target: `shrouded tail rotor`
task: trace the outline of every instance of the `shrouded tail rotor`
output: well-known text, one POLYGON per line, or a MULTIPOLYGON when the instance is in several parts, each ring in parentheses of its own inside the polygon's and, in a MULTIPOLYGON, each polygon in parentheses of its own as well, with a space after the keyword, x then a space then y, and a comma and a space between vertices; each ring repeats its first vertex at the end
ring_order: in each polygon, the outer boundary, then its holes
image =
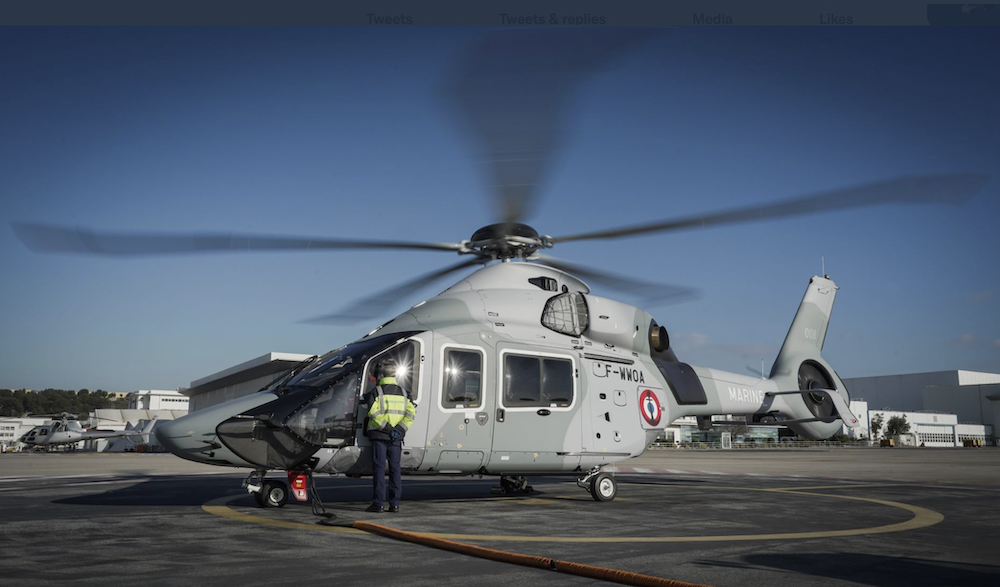
POLYGON ((814 393, 813 390, 833 390, 837 389, 830 376, 825 369, 814 361, 808 360, 799 365, 798 378, 799 389, 803 390, 802 398, 806 406, 816 418, 836 417, 836 411, 833 403, 826 394, 814 393))

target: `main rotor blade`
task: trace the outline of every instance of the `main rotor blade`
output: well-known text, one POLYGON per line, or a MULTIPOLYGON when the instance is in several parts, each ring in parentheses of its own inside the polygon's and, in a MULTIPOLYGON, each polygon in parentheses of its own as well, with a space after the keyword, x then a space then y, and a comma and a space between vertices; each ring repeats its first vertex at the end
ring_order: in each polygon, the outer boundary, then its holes
POLYGON ((448 243, 431 243, 290 237, 219 233, 164 234, 148 233, 103 233, 84 228, 62 227, 42 224, 12 223, 11 227, 15 235, 32 251, 38 253, 68 253, 131 256, 236 251, 326 250, 339 249, 411 249, 457 251, 461 245, 448 243))
POLYGON ((971 174, 941 174, 943 175, 910 176, 823 192, 762 205, 731 209, 713 213, 612 229, 552 238, 552 242, 563 242, 635 236, 640 234, 763 220, 882 204, 962 203, 981 191, 992 178, 986 176, 971 174))
POLYGON ((457 111, 481 149, 482 159, 491 182, 499 214, 505 223, 511 224, 526 218, 561 139, 564 113, 573 90, 582 80, 600 70, 613 56, 650 37, 662 33, 662 28, 588 28, 584 30, 548 28, 538 29, 522 28, 498 30, 489 33, 463 58, 447 88, 457 111))
POLYGON ((647 301, 670 304, 691 301, 698 297, 698 293, 695 289, 672 285, 642 281, 629 277, 607 273, 587 268, 545 255, 536 255, 531 258, 554 268, 562 270, 594 283, 598 283, 607 287, 637 296, 647 301))
POLYGON ((302 322, 319 324, 326 323, 352 323, 379 316, 387 310, 390 306, 417 289, 427 285, 450 274, 475 265, 483 263, 478 259, 470 259, 434 272, 428 273, 373 295, 357 302, 337 313, 309 319, 302 322))

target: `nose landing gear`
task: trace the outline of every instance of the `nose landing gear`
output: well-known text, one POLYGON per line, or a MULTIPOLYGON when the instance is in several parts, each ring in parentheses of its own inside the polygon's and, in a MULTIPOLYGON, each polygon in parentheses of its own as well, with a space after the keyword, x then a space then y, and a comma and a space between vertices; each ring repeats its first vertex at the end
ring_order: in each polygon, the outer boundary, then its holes
POLYGON ((285 482, 276 480, 264 480, 265 470, 255 470, 243 481, 243 487, 253 496, 255 501, 259 507, 266 508, 272 507, 277 508, 283 507, 288 502, 289 492, 288 486, 285 482))

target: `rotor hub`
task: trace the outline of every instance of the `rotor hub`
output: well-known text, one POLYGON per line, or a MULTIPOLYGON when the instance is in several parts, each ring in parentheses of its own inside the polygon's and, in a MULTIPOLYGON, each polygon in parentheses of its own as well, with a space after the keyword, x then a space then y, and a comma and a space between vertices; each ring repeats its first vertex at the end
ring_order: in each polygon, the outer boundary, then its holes
POLYGON ((542 248, 548 248, 552 246, 551 238, 544 236, 540 236, 534 228, 521 223, 495 223, 481 228, 474 232, 470 239, 461 243, 460 253, 475 254, 483 258, 506 260, 514 258, 525 259, 542 248))

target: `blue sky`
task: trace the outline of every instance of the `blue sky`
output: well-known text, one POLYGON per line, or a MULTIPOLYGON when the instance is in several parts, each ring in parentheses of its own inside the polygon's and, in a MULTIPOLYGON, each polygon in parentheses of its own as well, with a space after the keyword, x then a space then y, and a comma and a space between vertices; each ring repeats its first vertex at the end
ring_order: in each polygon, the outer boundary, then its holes
MULTIPOLYGON (((212 231, 455 242, 496 219, 472 147, 442 97, 445 75, 483 28, 298 28, 0 29, 0 168, 3 196, 0 200, 0 388, 170 389, 270 351, 320 353, 357 338, 385 319, 447 287, 447 281, 414 294, 386 317, 351 326, 315 326, 299 321, 332 312, 387 284, 375 277, 381 267, 405 279, 458 261, 446 252, 295 252, 130 258, 32 254, 12 235, 9 222, 44 222, 112 231, 212 231)), ((678 28, 629 52, 581 87, 567 107, 566 141, 529 222, 542 234, 561 235, 755 203, 907 174, 972 172, 1000 177, 1000 120, 996 115, 1000 42, 989 30, 926 28, 703 28, 678 28)), ((964 206, 883 207, 612 241, 567 243, 551 251, 557 257, 634 277, 696 287, 702 298, 687 304, 648 308, 669 330, 682 361, 740 372, 773 361, 810 276, 821 271, 820 258, 841 288, 823 356, 845 377, 961 368, 1000 372, 999 179, 964 206)), ((635 303, 622 294, 595 287, 595 293, 635 303)))

